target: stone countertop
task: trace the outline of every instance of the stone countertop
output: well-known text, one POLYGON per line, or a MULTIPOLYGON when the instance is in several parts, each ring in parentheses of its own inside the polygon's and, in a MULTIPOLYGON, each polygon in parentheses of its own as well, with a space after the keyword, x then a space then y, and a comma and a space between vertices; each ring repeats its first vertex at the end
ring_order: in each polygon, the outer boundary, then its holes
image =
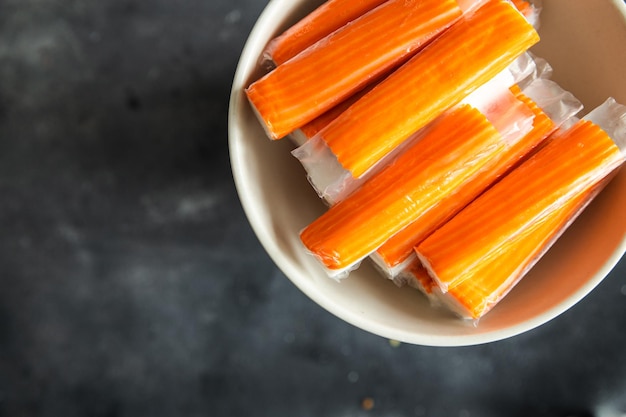
POLYGON ((126 0, 86 1, 0 0, 0 381, 0 416, 370 416, 623 416, 626 411, 626 264, 624 260, 587 298, 554 321, 516 338, 477 347, 437 348, 397 344, 354 328, 329 314, 298 291, 270 260, 254 235, 242 211, 231 176, 227 146, 227 111, 230 85, 244 40, 267 0, 126 0))

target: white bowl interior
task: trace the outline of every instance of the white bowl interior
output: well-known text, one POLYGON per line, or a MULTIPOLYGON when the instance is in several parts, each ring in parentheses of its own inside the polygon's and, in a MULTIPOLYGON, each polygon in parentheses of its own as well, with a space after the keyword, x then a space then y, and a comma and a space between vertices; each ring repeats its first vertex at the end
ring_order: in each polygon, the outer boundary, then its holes
MULTIPOLYGON (((272 0, 259 19, 244 49, 234 80, 230 105, 229 134, 232 169, 242 204, 252 226, 265 249, 289 279, 314 301, 343 320, 380 336, 413 344, 446 346, 471 345, 498 340, 524 332, 544 323, 570 308, 596 286, 617 263, 626 250, 626 169, 622 170, 539 263, 508 296, 475 326, 469 324, 442 310, 431 308, 423 296, 410 288, 400 288, 382 278, 367 261, 347 279, 339 283, 327 277, 313 258, 305 252, 299 239, 300 230, 326 210, 309 185, 297 160, 289 154, 293 146, 288 140, 269 141, 244 96, 243 89, 264 72, 259 65, 259 56, 267 41, 322 2, 318 0, 272 0)), ((623 75, 626 67, 626 7, 621 0, 552 0, 544 2, 541 18, 541 42, 532 50, 554 66, 554 79, 584 102, 586 112, 610 96, 626 104, 626 79, 623 75)))

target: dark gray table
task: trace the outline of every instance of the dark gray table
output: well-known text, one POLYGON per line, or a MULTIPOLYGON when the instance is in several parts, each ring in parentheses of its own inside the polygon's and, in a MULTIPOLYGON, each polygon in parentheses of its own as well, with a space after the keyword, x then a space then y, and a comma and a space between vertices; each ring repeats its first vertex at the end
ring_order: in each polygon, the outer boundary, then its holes
POLYGON ((252 233, 238 201, 230 172, 227 147, 227 109, 230 84, 243 43, 266 0, 105 0, 0 0, 0 416, 368 416, 623 416, 626 411, 626 261, 621 263, 589 297, 559 318, 527 334, 501 342, 469 348, 437 348, 396 345, 341 322, 306 298, 278 271, 252 233))

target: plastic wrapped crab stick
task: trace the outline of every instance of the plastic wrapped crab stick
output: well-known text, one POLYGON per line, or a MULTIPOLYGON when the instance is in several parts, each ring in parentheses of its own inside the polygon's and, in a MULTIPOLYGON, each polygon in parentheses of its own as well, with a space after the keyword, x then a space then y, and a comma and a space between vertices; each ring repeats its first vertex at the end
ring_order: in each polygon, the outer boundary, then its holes
POLYGON ((413 54, 460 18, 462 13, 455 0, 389 0, 377 8, 339 29, 253 83, 246 90, 247 96, 270 138, 279 139, 312 120, 365 86, 368 82, 413 54))
MULTIPOLYGON (((582 104, 571 94, 552 81, 540 78, 529 84, 523 92, 516 86, 511 88, 515 98, 524 103, 534 114, 532 130, 526 134, 510 135, 508 139, 509 146, 493 158, 489 167, 485 168, 474 180, 455 190, 454 195, 442 201, 437 208, 421 217, 392 237, 371 256, 387 277, 393 279, 411 264, 418 262, 413 249, 424 239, 456 214, 535 148, 556 129, 582 109, 582 104)), ((509 123, 516 126, 519 122, 514 119, 509 119, 509 123)))
MULTIPOLYGON (((419 131, 413 134, 399 146, 395 148, 378 161, 363 175, 357 178, 353 177, 351 172, 347 170, 341 165, 323 140, 319 135, 315 136, 296 149, 291 153, 300 161, 307 172, 308 180, 321 198, 330 205, 334 204, 344 199, 371 177, 383 168, 415 140, 419 137, 419 131)), ((503 71, 477 89, 464 99, 463 102, 479 109, 486 109, 491 106, 495 96, 503 92, 508 93, 508 88, 519 81, 524 81, 539 75, 533 57, 528 54, 522 54, 518 59, 503 71)))
POLYGON ((415 248, 422 263, 459 314, 465 317, 476 319, 488 312, 522 277, 541 257, 603 186, 625 159, 626 143, 626 108, 610 99, 568 130, 560 132, 536 153, 464 209, 415 248))
POLYGON ((273 62, 278 65, 292 58, 302 51, 343 26, 359 17, 385 2, 387 0, 328 0, 312 12, 270 42, 264 52, 264 58, 273 62))
MULTIPOLYGON (((316 9, 278 36, 270 41, 264 52, 263 56, 266 61, 270 61, 277 65, 284 63, 323 38, 378 6, 388 0, 328 0, 316 9)), ((534 5, 522 0, 511 1, 527 19, 536 19, 538 12, 534 5)), ((486 0, 456 0, 459 6, 465 13, 476 8, 486 0)))
MULTIPOLYGON (((462 105, 445 114, 421 133, 421 137, 392 163, 366 182, 349 197, 333 206, 319 218, 302 231, 301 239, 308 250, 319 259, 326 268, 330 276, 338 276, 354 268, 359 262, 381 246, 384 242, 420 217, 427 215, 456 190, 477 176, 497 154, 509 146, 507 140, 491 122, 478 110, 468 105, 462 105)), ((522 102, 515 109, 525 114, 530 113, 522 102)), ((532 123, 532 113, 527 118, 530 129, 532 123)))
POLYGON ((414 132, 425 126, 445 110, 458 103, 470 93, 503 70, 531 46, 539 40, 538 34, 520 13, 507 1, 493 0, 459 21, 348 109, 318 134, 326 143, 341 165, 355 177, 360 177, 385 155, 401 143, 414 132))

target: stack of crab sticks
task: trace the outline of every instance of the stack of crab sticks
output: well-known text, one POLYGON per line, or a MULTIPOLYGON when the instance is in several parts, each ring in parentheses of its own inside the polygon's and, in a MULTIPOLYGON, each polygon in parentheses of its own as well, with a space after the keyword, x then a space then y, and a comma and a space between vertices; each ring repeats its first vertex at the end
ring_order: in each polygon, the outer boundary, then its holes
MULTIPOLYGON (((420 263, 412 249, 467 205, 541 144, 548 136, 582 109, 582 104, 570 93, 564 90, 552 81, 539 77, 522 90, 517 86, 511 87, 509 94, 524 105, 526 109, 532 113, 532 129, 521 129, 524 119, 510 110, 513 106, 497 97, 488 106, 495 106, 495 112, 505 105, 509 110, 505 119, 499 123, 512 131, 506 139, 507 147, 492 158, 489 166, 474 179, 456 188, 453 194, 443 199, 437 210, 432 210, 429 214, 418 219, 389 239, 371 256, 386 276, 392 279, 399 279, 401 284, 405 278, 403 271, 412 269, 414 263, 420 263)), ((503 117, 496 113, 496 117, 503 117)))
POLYGON ((524 275, 542 256, 607 182, 626 159, 626 107, 609 99, 570 128, 552 135, 548 143, 417 246, 416 251, 423 265, 440 290, 444 300, 463 317, 478 319, 490 310, 524 275))
POLYGON ((445 110, 461 101, 470 93, 502 71, 539 39, 535 29, 506 1, 490 1, 471 14, 460 20, 407 62, 382 81, 316 135, 329 149, 343 167, 356 178, 362 176, 383 157, 399 145, 412 134, 432 121, 445 110))
POLYGON ((626 108, 611 99, 578 120, 583 104, 552 80, 550 63, 528 52, 539 40, 536 28, 541 8, 526 0, 329 0, 267 44, 262 57, 273 66, 266 75, 250 84, 245 91, 251 106, 270 139, 291 138, 298 146, 291 152, 301 163, 312 186, 329 208, 300 232, 302 244, 331 278, 343 279, 365 259, 371 259, 384 276, 399 285, 408 284, 466 319, 477 320, 493 308, 527 272, 600 191, 626 159, 626 108))
POLYGON ((496 157, 490 170, 486 171, 469 186, 457 190, 454 198, 449 199, 431 216, 416 221, 392 237, 371 256, 375 263, 384 275, 400 285, 407 284, 419 289, 433 301, 438 302, 438 288, 432 284, 432 280, 416 255, 414 248, 433 232, 446 222, 480 194, 531 154, 536 149, 542 145, 553 132, 570 124, 577 118, 573 116, 582 109, 582 104, 570 93, 562 89, 554 82, 541 77, 535 79, 522 90, 517 86, 513 86, 511 90, 519 100, 524 101, 534 113, 533 128, 529 133, 496 157))
POLYGON ((370 80, 379 76, 422 48, 435 37, 460 19, 463 13, 455 0, 389 0, 331 33, 292 58, 279 65, 265 76, 251 84, 246 91, 248 97, 270 137, 278 140, 322 114, 367 85, 370 80))
MULTIPOLYGON (((556 124, 539 106, 516 89, 507 89, 501 94, 494 94, 494 98, 481 103, 483 107, 462 103, 447 111, 425 128, 419 131, 406 149, 378 173, 366 181, 345 199, 333 205, 329 210, 303 230, 301 238, 308 250, 318 257, 331 276, 339 276, 352 269, 373 252, 393 275, 393 269, 411 255, 412 248, 475 198, 517 161, 534 148, 555 129, 556 124)), ((579 102, 550 81, 539 79, 527 86, 528 93, 541 98, 543 92, 555 91, 551 98, 562 94, 566 99, 557 99, 554 105, 547 100, 542 104, 548 111, 552 111, 559 124, 583 108, 579 102)))

